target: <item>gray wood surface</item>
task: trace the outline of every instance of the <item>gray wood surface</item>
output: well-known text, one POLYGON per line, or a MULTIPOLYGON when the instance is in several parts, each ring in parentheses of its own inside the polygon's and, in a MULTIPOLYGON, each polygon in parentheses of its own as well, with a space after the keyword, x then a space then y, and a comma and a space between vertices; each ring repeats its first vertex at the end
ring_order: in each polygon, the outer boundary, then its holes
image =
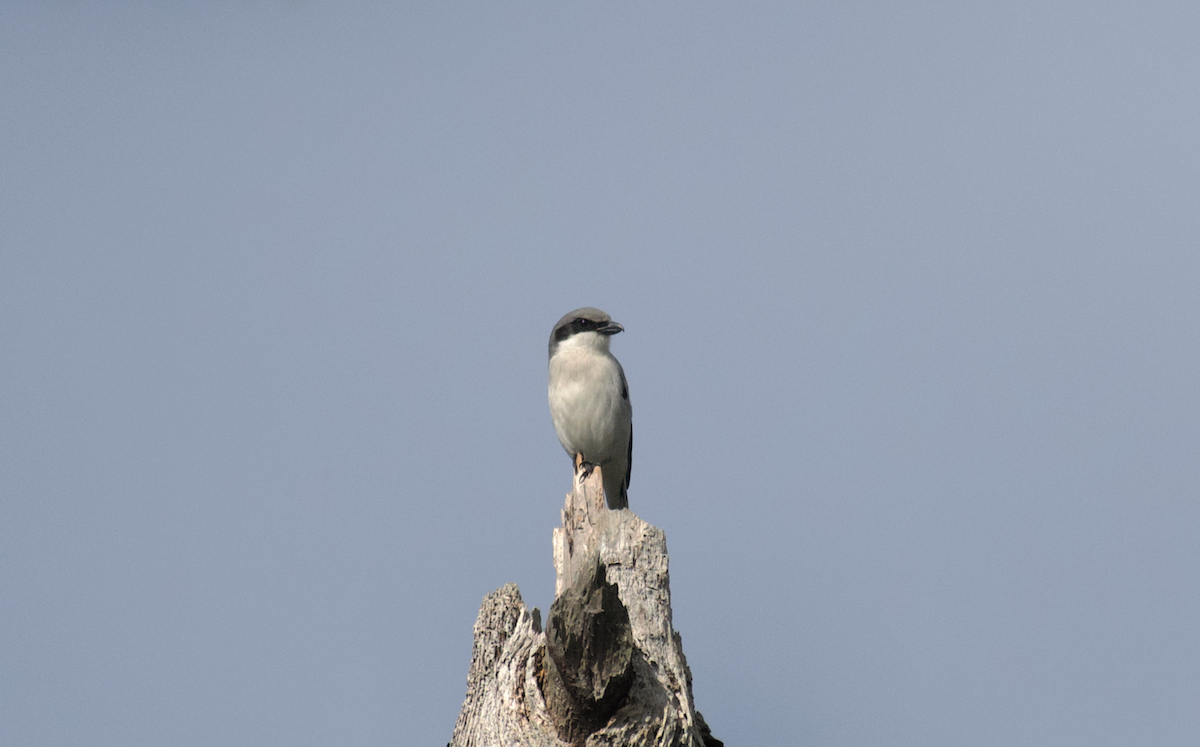
POLYGON ((516 586, 510 583, 485 597, 474 628, 474 643, 466 696, 452 737, 452 747, 518 747, 607 746, 720 747, 694 708, 691 677, 678 633, 672 627, 666 535, 627 509, 613 511, 605 508, 600 468, 568 494, 562 514, 563 526, 554 530, 552 545, 556 574, 556 602, 544 632, 538 610, 526 608, 516 586))

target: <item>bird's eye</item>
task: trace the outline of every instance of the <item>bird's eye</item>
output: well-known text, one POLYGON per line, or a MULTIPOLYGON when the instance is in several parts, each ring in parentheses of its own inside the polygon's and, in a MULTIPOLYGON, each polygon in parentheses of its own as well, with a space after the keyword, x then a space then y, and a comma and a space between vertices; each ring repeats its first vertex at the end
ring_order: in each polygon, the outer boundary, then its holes
POLYGON ((586 319, 582 318, 578 318, 575 320, 575 324, 582 327, 586 327, 589 323, 586 319))

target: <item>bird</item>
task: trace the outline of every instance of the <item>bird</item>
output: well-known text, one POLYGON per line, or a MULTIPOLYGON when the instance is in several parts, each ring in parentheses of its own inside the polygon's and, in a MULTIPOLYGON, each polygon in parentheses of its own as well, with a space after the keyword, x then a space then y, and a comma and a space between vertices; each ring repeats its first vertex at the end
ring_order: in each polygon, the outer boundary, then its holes
POLYGON ((625 329, 602 310, 584 306, 565 315, 555 324, 549 339, 549 375, 548 398, 553 424, 560 443, 576 465, 578 475, 585 479, 597 465, 601 468, 606 504, 613 510, 627 508, 632 456, 632 411, 627 381, 621 365, 609 350, 611 337, 625 329))

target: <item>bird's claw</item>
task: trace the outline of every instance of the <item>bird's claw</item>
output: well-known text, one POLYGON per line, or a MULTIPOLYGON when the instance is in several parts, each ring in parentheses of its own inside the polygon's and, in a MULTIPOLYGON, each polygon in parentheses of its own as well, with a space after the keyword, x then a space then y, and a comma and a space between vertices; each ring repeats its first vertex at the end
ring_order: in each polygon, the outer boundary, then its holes
POLYGON ((595 464, 587 461, 581 461, 579 464, 577 474, 580 482, 586 481, 590 476, 596 466, 595 464))

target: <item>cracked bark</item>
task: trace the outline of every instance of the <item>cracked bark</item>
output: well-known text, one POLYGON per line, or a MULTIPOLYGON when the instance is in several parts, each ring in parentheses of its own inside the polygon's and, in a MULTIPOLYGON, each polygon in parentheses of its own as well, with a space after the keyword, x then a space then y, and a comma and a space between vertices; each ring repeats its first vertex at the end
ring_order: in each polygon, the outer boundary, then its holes
POLYGON ((452 747, 649 747, 721 747, 693 705, 691 674, 683 654, 681 638, 672 626, 667 551, 664 533, 625 509, 611 512, 605 506, 599 467, 566 497, 561 526, 553 531, 553 553, 556 572, 556 596, 544 631, 538 610, 526 608, 515 584, 508 584, 486 596, 474 627, 474 643, 466 696, 450 743, 452 747))

